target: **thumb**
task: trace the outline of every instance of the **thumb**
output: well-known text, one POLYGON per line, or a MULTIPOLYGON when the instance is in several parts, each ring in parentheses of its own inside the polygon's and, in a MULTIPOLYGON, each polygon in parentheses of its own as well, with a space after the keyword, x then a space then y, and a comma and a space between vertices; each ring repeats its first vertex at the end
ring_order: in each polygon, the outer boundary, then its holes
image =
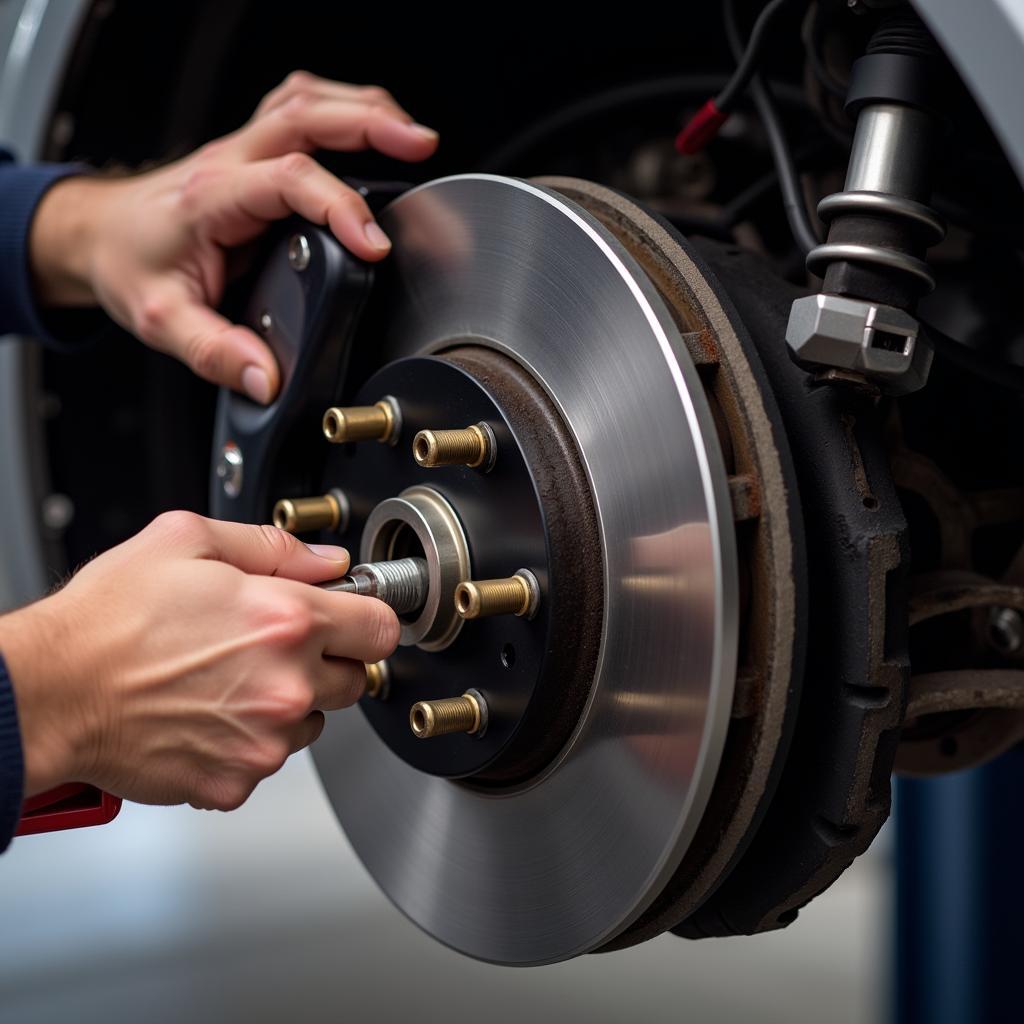
POLYGON ((273 354, 261 338, 250 329, 234 324, 183 289, 182 296, 164 296, 148 303, 138 333, 142 341, 181 360, 203 379, 245 394, 254 401, 264 405, 271 401, 279 389, 279 370, 273 354))
POLYGON ((199 525, 193 550, 197 556, 222 561, 250 574, 281 577, 311 584, 342 576, 349 568, 350 560, 348 552, 342 547, 331 545, 306 545, 290 534, 273 526, 242 524, 192 517, 199 525))

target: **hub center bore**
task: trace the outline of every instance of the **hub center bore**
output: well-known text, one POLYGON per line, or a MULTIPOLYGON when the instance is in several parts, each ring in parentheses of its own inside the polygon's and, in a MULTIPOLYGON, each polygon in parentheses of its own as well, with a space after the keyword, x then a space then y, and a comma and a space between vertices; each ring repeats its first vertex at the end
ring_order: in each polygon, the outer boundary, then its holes
POLYGON ((361 546, 361 562, 373 562, 408 557, 422 557, 426 559, 429 577, 427 602, 415 617, 403 620, 400 644, 417 645, 428 652, 442 650, 454 640, 463 624, 454 603, 456 587, 470 576, 470 561, 465 536, 456 513, 440 493, 429 487, 414 485, 396 497, 386 499, 374 508, 364 525, 361 546))
POLYGON ((462 345, 441 355, 406 359, 384 366, 365 383, 353 401, 369 408, 385 394, 401 411, 401 434, 396 444, 339 445, 328 459, 324 489, 343 488, 353 511, 342 539, 367 562, 413 556, 426 558, 430 575, 429 598, 423 610, 403 620, 401 646, 388 661, 388 699, 363 698, 362 709, 382 740, 400 757, 422 771, 487 786, 515 784, 536 774, 559 753, 576 725, 592 684, 599 646, 603 603, 603 574, 596 514, 583 467, 571 436, 545 392, 529 374, 507 356, 481 346, 462 345), (487 713, 487 729, 434 734, 410 728, 410 713, 423 702, 459 702, 468 693, 477 694, 487 713), (494 608, 495 592, 518 585, 525 596, 510 613, 472 617, 470 607, 494 608), (485 445, 481 458, 452 463, 444 460, 461 445, 485 445), (464 613, 457 611, 456 592, 461 583, 464 613))

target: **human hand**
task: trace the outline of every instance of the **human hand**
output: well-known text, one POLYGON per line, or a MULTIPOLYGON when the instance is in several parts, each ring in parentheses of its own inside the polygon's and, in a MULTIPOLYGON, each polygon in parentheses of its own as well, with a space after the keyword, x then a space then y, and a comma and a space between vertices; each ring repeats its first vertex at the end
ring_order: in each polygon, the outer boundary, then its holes
POLYGON ((323 726, 323 711, 347 707, 360 698, 365 686, 365 664, 387 657, 397 645, 400 626, 393 611, 377 599, 325 591, 309 584, 340 576, 348 569, 348 554, 339 547, 308 547, 277 528, 218 522, 181 511, 162 515, 138 535, 87 564, 56 594, 0 618, 0 646, 13 683, 25 758, 26 797, 66 782, 84 782, 140 803, 188 803, 197 808, 231 810, 245 801, 260 780, 278 770, 289 755, 315 741, 323 726))
POLYGON ((403 160, 419 162, 435 152, 438 134, 416 123, 384 89, 335 83, 298 71, 265 97, 246 126, 165 167, 128 178, 71 177, 58 182, 43 196, 33 220, 28 244, 38 299, 46 306, 102 305, 112 318, 151 347, 178 357, 206 380, 244 392, 257 402, 268 403, 279 389, 279 371, 272 353, 255 332, 230 322, 215 311, 225 287, 227 250, 253 240, 273 221, 295 213, 331 229, 340 242, 361 259, 376 261, 388 254, 390 243, 362 198, 308 155, 316 149, 352 151, 370 148, 403 160))

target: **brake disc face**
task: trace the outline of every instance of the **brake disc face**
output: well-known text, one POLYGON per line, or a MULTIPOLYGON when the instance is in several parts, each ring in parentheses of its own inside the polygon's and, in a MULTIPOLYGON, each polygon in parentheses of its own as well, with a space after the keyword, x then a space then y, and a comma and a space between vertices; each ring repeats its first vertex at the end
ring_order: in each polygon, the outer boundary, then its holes
POLYGON ((359 533, 376 503, 420 480, 449 504, 465 535, 471 574, 502 544, 509 573, 523 566, 537 573, 550 614, 521 627, 521 646, 537 664, 533 682, 515 682, 497 661, 475 661, 478 648, 498 649, 501 629, 467 621, 441 651, 401 648, 386 701, 359 713, 332 714, 314 753, 327 793, 354 848, 383 890, 418 925, 445 944, 477 958, 511 964, 549 963, 599 948, 628 929, 664 890, 690 846, 715 782, 733 704, 740 605, 735 534, 727 473, 712 411, 675 318, 651 280, 612 232, 563 195, 523 182, 480 175, 436 181, 405 194, 380 215, 395 248, 371 301, 377 308, 359 345, 360 402, 380 398, 365 387, 404 388, 402 435, 394 449, 373 445, 348 459, 329 459, 325 483, 351 495, 354 533, 359 533), (429 757, 391 735, 417 699, 452 696, 467 680, 447 680, 443 665, 476 664, 475 686, 492 708, 486 734, 416 741, 438 745, 429 757), (413 466, 410 446, 415 429, 464 426, 455 393, 469 414, 487 410, 500 438, 494 476, 464 467, 425 471, 413 466), (579 619, 592 620, 593 656, 553 662, 553 651, 582 647, 579 619), (508 475, 500 476, 503 454, 521 482, 522 518, 508 519, 508 475), (542 541, 515 559, 516 522, 535 523, 542 541), (451 391, 451 421, 434 423, 451 391), (598 586, 588 586, 586 571, 599 572, 598 586))

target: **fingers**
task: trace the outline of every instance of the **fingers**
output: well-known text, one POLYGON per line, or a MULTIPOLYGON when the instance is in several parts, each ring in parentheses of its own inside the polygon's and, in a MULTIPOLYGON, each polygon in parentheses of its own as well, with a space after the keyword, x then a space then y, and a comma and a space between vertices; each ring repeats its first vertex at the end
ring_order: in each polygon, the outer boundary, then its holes
POLYGON ((211 180, 195 200, 198 216, 216 227, 212 235, 214 241, 225 246, 232 246, 251 238, 268 222, 296 213, 314 223, 329 226, 335 237, 353 253, 366 260, 379 260, 389 252, 390 242, 375 221, 364 199, 306 153, 293 152, 281 157, 262 160, 243 166, 234 174, 211 180))
POLYGON ((382 602, 374 598, 352 594, 328 591, 318 589, 309 597, 325 623, 321 640, 324 656, 368 662, 380 661, 392 654, 400 638, 400 624, 394 611, 382 602))
POLYGON ((356 703, 364 694, 366 687, 366 671, 364 662, 347 658, 323 657, 321 668, 313 682, 316 691, 315 706, 318 710, 327 711, 344 709, 356 703))
MULTIPOLYGON (((331 545, 306 545, 287 533, 272 526, 233 523, 209 519, 187 512, 170 512, 157 517, 151 528, 162 533, 166 542, 176 553, 225 562, 249 574, 280 577, 305 583, 317 583, 343 575, 349 567, 349 555, 345 549, 331 545)), ((327 594, 327 591, 311 590, 311 594, 327 594)))
POLYGON ((412 118, 397 102, 386 89, 376 86, 355 85, 325 79, 305 71, 297 70, 288 75, 280 85, 265 96, 255 111, 254 119, 265 115, 296 96, 325 99, 338 99, 388 107, 400 118, 412 122, 412 118))
POLYGON ((148 300, 134 327, 135 333, 146 343, 183 361, 199 376, 208 381, 243 393, 260 404, 267 404, 276 394, 280 385, 280 374, 275 358, 264 342, 250 329, 232 323, 184 289, 164 285, 157 296, 148 300))
POLYGON ((440 137, 431 129, 405 120, 386 106, 375 106, 343 99, 296 96, 253 121, 229 138, 229 145, 247 160, 258 160, 278 156, 294 151, 311 152, 320 148, 339 151, 353 151, 371 148, 392 157, 408 161, 418 161, 428 158, 436 149, 440 137))
POLYGON ((317 710, 312 712, 292 729, 288 739, 289 745, 289 753, 294 754, 312 744, 321 735, 325 722, 325 717, 321 711, 317 710))

